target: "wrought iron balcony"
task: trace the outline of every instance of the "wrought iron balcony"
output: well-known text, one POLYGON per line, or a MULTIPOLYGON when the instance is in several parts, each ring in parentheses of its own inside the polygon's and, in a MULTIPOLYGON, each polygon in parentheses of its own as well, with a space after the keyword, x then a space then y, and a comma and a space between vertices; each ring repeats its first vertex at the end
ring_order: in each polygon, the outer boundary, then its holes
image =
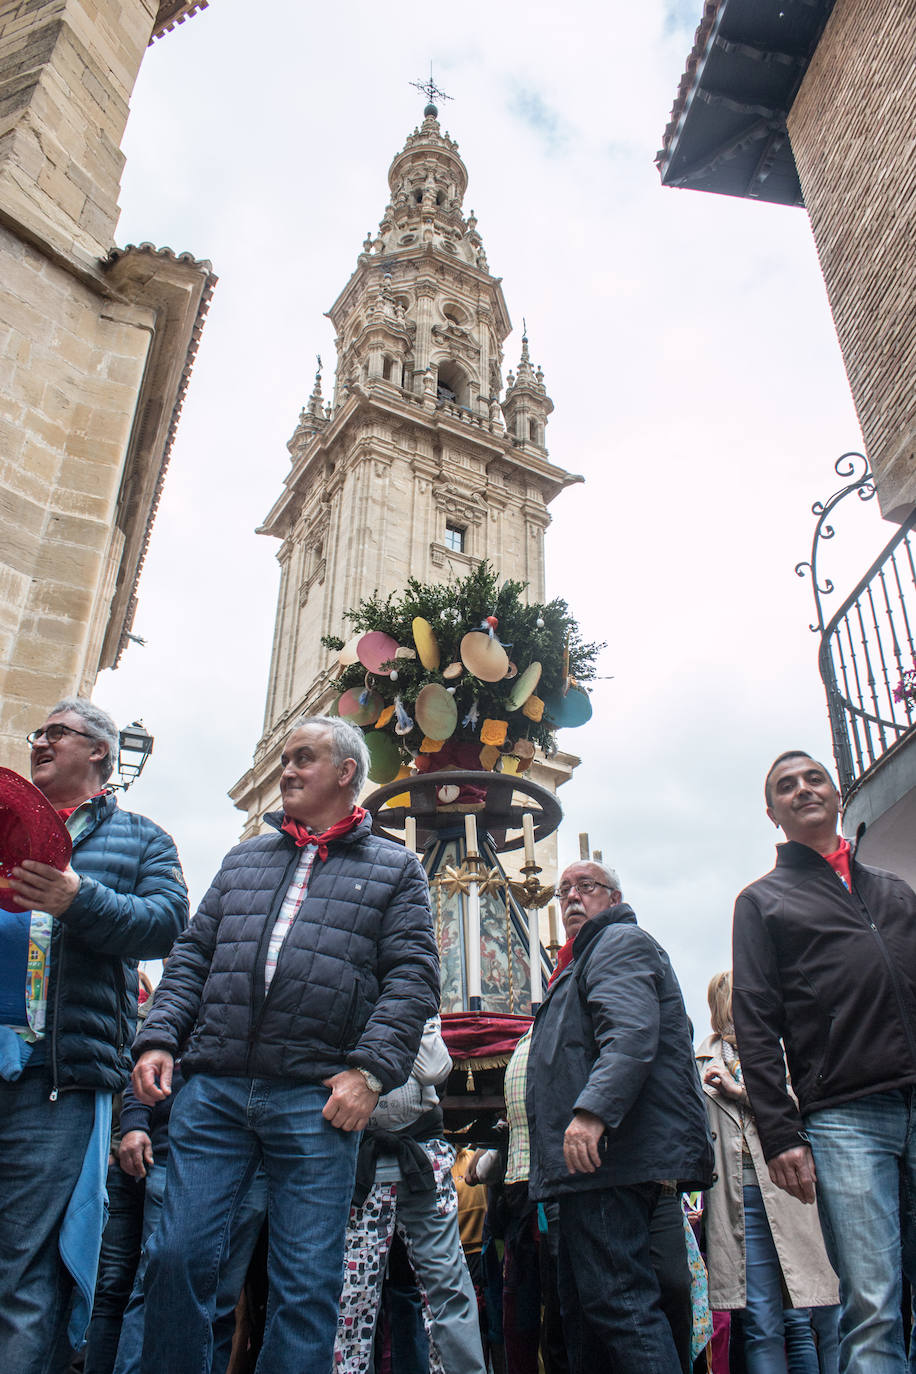
POLYGON ((819 667, 826 693, 840 788, 844 804, 874 767, 904 740, 916 723, 916 510, 901 526, 830 620, 825 620, 822 598, 835 590, 831 579, 820 580, 818 565, 820 542, 835 536, 828 518, 839 503, 853 492, 863 501, 876 495, 873 478, 864 455, 849 452, 835 462, 837 475, 852 479, 825 502, 816 502, 811 510, 817 517, 810 560, 797 564, 796 573, 811 580, 817 615, 811 630, 820 634, 819 667))

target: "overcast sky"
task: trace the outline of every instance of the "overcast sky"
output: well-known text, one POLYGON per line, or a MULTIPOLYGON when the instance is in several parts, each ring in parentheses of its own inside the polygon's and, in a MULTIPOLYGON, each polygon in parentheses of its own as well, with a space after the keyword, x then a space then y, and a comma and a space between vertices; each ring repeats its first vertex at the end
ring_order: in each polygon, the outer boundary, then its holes
MULTIPOLYGON (((142 66, 127 131, 118 243, 150 242, 210 259, 220 278, 189 388, 139 595, 135 631, 149 643, 129 648, 118 672, 101 674, 95 697, 124 723, 141 715, 157 739, 147 773, 126 799, 175 833, 195 903, 244 822, 225 794, 248 767, 261 730, 278 578, 275 541, 255 534, 289 470, 286 442, 308 397, 319 351, 333 373, 333 332, 324 314, 350 276, 367 230, 375 229, 388 201, 387 166, 422 116, 423 99, 407 84, 429 73, 455 98, 439 111, 470 171, 468 197, 514 324, 504 367, 517 365, 523 315, 555 409, 546 434, 552 460, 587 479, 554 501, 547 546, 548 595, 563 595, 588 638, 607 641, 590 725, 561 734, 560 745, 583 759, 562 799, 561 863, 573 861, 582 830, 616 867, 640 920, 670 951, 700 1036, 707 1029, 706 981, 730 962, 730 915, 737 890, 771 866, 776 833, 763 813, 762 778, 771 759, 786 747, 803 747, 833 762, 808 587, 792 570, 809 553, 813 502, 839 487, 832 462, 861 441, 805 211, 662 188, 653 164, 702 6, 694 3, 546 4, 505 0, 482 11, 280 1, 213 0, 210 8, 152 46, 142 66)), ((875 506, 856 503, 841 516, 824 564, 843 594, 890 535, 875 506)))

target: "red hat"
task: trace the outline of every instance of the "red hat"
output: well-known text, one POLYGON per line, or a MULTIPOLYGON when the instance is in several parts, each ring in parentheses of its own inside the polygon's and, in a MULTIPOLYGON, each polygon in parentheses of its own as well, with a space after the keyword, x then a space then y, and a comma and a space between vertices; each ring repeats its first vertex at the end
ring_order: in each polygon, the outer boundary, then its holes
POLYGON ((65 869, 70 860, 72 844, 69 832, 54 807, 32 783, 11 769, 0 767, 0 908, 20 913, 24 908, 16 904, 9 886, 11 871, 28 857, 60 870, 65 869))

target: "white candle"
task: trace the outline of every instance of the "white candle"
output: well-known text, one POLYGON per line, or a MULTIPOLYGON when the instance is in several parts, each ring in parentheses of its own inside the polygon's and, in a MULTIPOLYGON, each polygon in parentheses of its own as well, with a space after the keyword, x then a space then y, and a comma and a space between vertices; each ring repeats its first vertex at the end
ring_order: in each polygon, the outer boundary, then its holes
POLYGON ((556 907, 554 903, 550 903, 548 910, 549 934, 549 941, 551 945, 559 945, 556 907))
POLYGON ((405 846, 416 853, 416 819, 412 816, 405 817, 405 846))
POLYGON ((534 821, 531 813, 525 812, 523 816, 524 853, 526 864, 535 865, 534 835, 534 821))
POLYGON ((468 857, 478 857, 478 836, 476 816, 471 813, 465 815, 466 848, 468 857))
POLYGON ((531 907, 528 912, 529 926, 529 956, 530 978, 531 1002, 533 1006, 538 1005, 541 1000, 540 943, 539 932, 539 918, 537 909, 531 907))
POLYGON ((479 883, 475 880, 470 880, 469 887, 467 909, 468 913, 467 930, 467 978, 469 999, 478 999, 478 1008, 481 995, 480 909, 479 883))

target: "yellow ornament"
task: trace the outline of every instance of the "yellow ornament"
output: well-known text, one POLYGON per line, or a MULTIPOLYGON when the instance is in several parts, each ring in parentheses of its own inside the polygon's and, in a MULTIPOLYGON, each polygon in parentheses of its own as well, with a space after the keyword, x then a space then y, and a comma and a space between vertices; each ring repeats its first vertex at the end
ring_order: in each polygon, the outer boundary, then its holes
POLYGON ((480 733, 480 738, 483 744, 487 745, 500 746, 505 742, 508 730, 508 722, 495 719, 488 718, 483 721, 480 733))
POLYGON ((392 718, 395 712, 395 705, 390 705, 383 708, 375 724, 375 729, 382 729, 392 718))
POLYGON ((412 630, 414 641, 422 666, 429 671, 435 671, 440 665, 440 649, 433 629, 429 622, 423 617, 415 617, 412 622, 412 630))
POLYGON ((543 700, 537 696, 532 694, 525 702, 521 709, 524 716, 535 722, 540 722, 543 717, 545 704, 543 700))
POLYGON ((419 752, 433 754, 437 753, 444 747, 445 740, 435 740, 428 737, 424 736, 419 748, 419 752))

